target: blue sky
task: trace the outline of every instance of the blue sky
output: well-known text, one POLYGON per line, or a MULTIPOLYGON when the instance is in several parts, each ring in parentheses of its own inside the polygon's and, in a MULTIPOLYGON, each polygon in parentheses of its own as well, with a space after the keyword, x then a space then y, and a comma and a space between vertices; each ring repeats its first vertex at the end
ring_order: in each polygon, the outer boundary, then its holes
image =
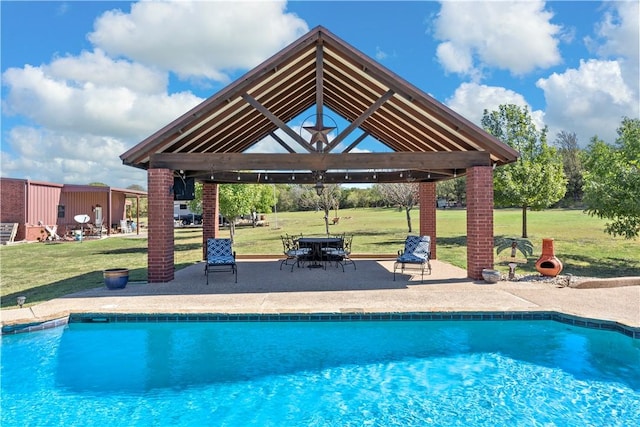
POLYGON ((92 1, 0 2, 2 87, 1 176, 56 182, 82 184, 97 181, 121 188, 136 184, 146 187, 146 172, 121 165, 119 155, 213 94, 314 27, 318 24, 478 125, 484 110, 496 110, 500 104, 513 103, 528 108, 537 126, 549 126, 548 140, 552 143, 559 131, 574 132, 583 148, 594 135, 612 143, 623 116, 639 118, 639 3, 635 1, 613 2, 578 1, 548 2, 531 0, 511 2, 503 1, 328 2, 296 1, 229 2, 209 1, 168 3, 96 2, 92 1))

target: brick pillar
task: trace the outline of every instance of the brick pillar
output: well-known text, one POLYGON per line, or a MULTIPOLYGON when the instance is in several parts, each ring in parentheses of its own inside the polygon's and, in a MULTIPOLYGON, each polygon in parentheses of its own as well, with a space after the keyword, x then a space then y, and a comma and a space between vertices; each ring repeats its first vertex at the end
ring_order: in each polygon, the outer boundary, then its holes
POLYGON ((203 260, 206 259, 206 243, 208 238, 219 238, 219 203, 218 194, 219 184, 205 182, 203 185, 202 206, 203 210, 202 214, 203 228, 203 260))
POLYGON ((424 182, 419 184, 420 218, 420 235, 427 235, 431 237, 431 258, 436 259, 436 194, 436 182, 424 182))
POLYGON ((488 166, 477 166, 467 169, 466 189, 467 197, 467 269, 468 277, 477 280, 482 278, 482 268, 493 268, 494 258, 493 213, 494 204, 493 195, 492 167, 488 166))
POLYGON ((148 283, 155 283, 168 282, 174 280, 174 234, 173 211, 173 171, 168 169, 148 169, 148 283))

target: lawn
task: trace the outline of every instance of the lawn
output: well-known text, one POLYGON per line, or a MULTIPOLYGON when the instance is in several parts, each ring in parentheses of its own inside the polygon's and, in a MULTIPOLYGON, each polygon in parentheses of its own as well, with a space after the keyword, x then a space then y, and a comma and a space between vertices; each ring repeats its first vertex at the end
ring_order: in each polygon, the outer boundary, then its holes
MULTIPOLYGON (((146 281, 147 253, 147 238, 116 237, 98 240, 86 240, 79 242, 18 244, 0 247, 1 308, 14 308, 17 295, 27 295, 27 305, 33 304, 85 289, 103 286, 102 269, 124 267, 129 268, 131 281, 146 281)), ((604 233, 604 221, 586 215, 580 210, 549 210, 528 213, 528 232, 535 249, 527 264, 518 267, 518 273, 536 273, 534 265, 540 254, 542 238, 554 238, 556 255, 564 264, 563 274, 569 273, 578 276, 612 277, 621 276, 640 276, 640 245, 638 241, 612 237, 604 233)), ((353 248, 354 254, 395 254, 402 246, 407 230, 405 213, 396 209, 349 209, 339 211, 340 222, 330 226, 330 233, 354 234, 353 248)), ((234 248, 238 255, 279 255, 282 250, 280 235, 285 234, 323 235, 325 230, 322 212, 287 212, 267 215, 268 227, 237 227, 234 248)), ((462 210, 437 210, 437 258, 466 269, 466 212, 462 210)), ((175 230, 175 263, 178 270, 201 260, 202 254, 202 232, 200 228, 183 228, 175 230)), ((494 227, 496 237, 519 237, 521 233, 521 211, 510 210, 495 210, 494 227)), ((505 252, 496 257, 496 268, 507 272, 505 252)), ((418 210, 412 210, 413 233, 417 234, 419 225, 418 210)), ((222 237, 228 236, 228 229, 222 229, 222 237)))

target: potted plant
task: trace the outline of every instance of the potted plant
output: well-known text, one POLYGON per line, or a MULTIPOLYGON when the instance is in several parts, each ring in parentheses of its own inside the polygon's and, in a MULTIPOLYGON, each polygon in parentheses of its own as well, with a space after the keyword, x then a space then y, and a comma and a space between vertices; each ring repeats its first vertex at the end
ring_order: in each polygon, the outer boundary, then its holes
POLYGON ((515 275, 515 270, 519 262, 527 263, 527 257, 533 255, 533 244, 528 239, 520 238, 509 238, 501 237, 495 239, 495 243, 496 251, 498 255, 506 249, 510 249, 510 257, 508 258, 509 272, 509 279, 514 279, 515 275), (524 257, 524 262, 516 258, 517 252, 520 252, 524 257))

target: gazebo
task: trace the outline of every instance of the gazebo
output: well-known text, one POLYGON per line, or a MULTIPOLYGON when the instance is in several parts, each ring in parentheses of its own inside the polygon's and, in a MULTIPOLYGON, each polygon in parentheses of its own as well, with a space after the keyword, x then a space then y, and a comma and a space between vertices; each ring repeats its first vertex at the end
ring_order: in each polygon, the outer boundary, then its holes
POLYGON ((467 270, 470 278, 480 279, 482 269, 493 266, 493 168, 515 161, 519 153, 337 37, 320 25, 182 116, 156 132, 120 156, 124 164, 147 170, 149 211, 148 224, 148 282, 166 282, 174 279, 173 203, 174 179, 203 182, 203 247, 207 238, 218 236, 218 184, 223 183, 293 183, 306 184, 343 183, 346 175, 350 183, 419 182, 420 234, 432 237, 432 256, 436 258, 436 182, 464 175, 467 179, 467 270), (365 152, 357 146, 366 140, 376 141, 383 148, 378 152, 365 152), (273 152, 255 152, 255 146, 268 140, 279 148, 273 152), (307 141, 291 122, 307 116, 303 127, 311 136, 307 141))

